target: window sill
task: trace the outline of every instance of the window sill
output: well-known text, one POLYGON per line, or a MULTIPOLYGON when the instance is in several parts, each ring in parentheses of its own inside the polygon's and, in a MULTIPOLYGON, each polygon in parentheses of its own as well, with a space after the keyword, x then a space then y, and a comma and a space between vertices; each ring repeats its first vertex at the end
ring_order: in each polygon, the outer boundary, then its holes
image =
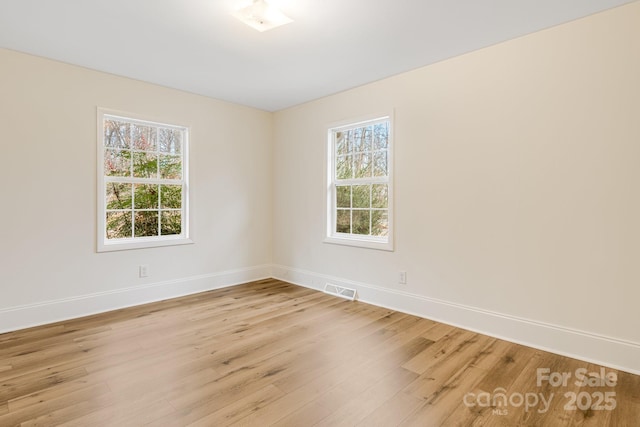
POLYGON ((155 238, 147 240, 137 239, 133 240, 129 239, 116 240, 104 243, 99 243, 98 245, 97 252, 106 252, 141 249, 160 247, 194 244, 193 240, 186 238, 173 238, 159 239, 155 238))
POLYGON ((381 250, 390 252, 394 250, 392 242, 390 238, 388 241, 383 241, 376 239, 358 238, 343 236, 326 236, 323 242, 325 243, 349 246, 358 247, 369 249, 381 250))

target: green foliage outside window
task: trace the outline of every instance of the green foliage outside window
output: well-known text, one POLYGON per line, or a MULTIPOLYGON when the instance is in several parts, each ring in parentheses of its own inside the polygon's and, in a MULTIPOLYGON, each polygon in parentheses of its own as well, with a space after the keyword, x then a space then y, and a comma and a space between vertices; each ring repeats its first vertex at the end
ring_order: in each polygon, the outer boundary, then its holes
POLYGON ((167 128, 113 119, 104 119, 104 166, 106 198, 106 239, 115 239, 172 235, 178 235, 182 233, 183 192, 182 173, 183 130, 167 128))
POLYGON ((349 234, 380 237, 388 236, 388 198, 389 192, 387 181, 388 173, 389 121, 344 130, 334 132, 335 166, 335 201, 336 215, 335 232, 349 234))

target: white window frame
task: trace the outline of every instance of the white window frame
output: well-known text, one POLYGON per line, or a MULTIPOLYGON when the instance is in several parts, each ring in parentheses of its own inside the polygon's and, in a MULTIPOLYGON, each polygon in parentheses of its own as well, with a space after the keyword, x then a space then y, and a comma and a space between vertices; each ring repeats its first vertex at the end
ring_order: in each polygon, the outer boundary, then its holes
POLYGON ((190 239, 189 222, 189 142, 190 127, 176 124, 169 124, 136 114, 101 108, 97 108, 97 115, 97 252, 104 252, 190 244, 194 242, 190 239), (123 179, 106 177, 104 172, 104 125, 105 117, 152 126, 184 130, 184 136, 182 150, 182 180, 177 180, 140 178, 128 177, 123 179), (115 181, 130 182, 134 184, 179 184, 183 185, 182 196, 181 234, 177 235, 163 236, 137 237, 118 239, 107 239, 106 228, 106 183, 115 181))
MULTIPOLYGON (((327 138, 325 162, 325 225, 324 242, 328 243, 389 251, 394 251, 394 230, 393 175, 394 127, 393 112, 389 113, 370 115, 356 119, 330 124, 327 128, 327 138), (368 183, 375 181, 379 183, 383 182, 388 185, 388 231, 387 236, 378 237, 343 233, 336 233, 336 217, 337 209, 336 190, 335 164, 336 166, 335 132, 376 124, 385 121, 389 122, 388 149, 388 174, 386 178, 377 177, 366 181, 368 183)), ((341 180, 341 184, 355 184, 365 182, 355 179, 350 181, 341 180)))

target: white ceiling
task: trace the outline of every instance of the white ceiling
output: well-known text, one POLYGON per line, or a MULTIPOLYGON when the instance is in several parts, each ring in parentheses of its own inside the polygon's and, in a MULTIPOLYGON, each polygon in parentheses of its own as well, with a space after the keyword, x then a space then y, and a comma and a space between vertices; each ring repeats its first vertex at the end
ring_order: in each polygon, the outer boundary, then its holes
POLYGON ((257 32, 229 15, 235 0, 0 0, 0 46, 120 75, 271 111, 278 110, 364 84, 627 3, 632 0, 272 0, 295 22, 263 33, 257 32))

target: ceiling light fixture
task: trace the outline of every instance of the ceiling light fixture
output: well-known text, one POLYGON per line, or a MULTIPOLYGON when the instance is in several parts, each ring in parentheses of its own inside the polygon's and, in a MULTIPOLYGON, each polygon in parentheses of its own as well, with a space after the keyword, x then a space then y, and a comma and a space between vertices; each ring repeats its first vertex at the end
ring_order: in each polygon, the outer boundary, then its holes
POLYGON ((261 32, 269 30, 288 23, 293 22, 290 18, 285 15, 278 9, 266 0, 253 0, 248 3, 246 1, 239 5, 238 9, 231 14, 244 23, 261 32))

